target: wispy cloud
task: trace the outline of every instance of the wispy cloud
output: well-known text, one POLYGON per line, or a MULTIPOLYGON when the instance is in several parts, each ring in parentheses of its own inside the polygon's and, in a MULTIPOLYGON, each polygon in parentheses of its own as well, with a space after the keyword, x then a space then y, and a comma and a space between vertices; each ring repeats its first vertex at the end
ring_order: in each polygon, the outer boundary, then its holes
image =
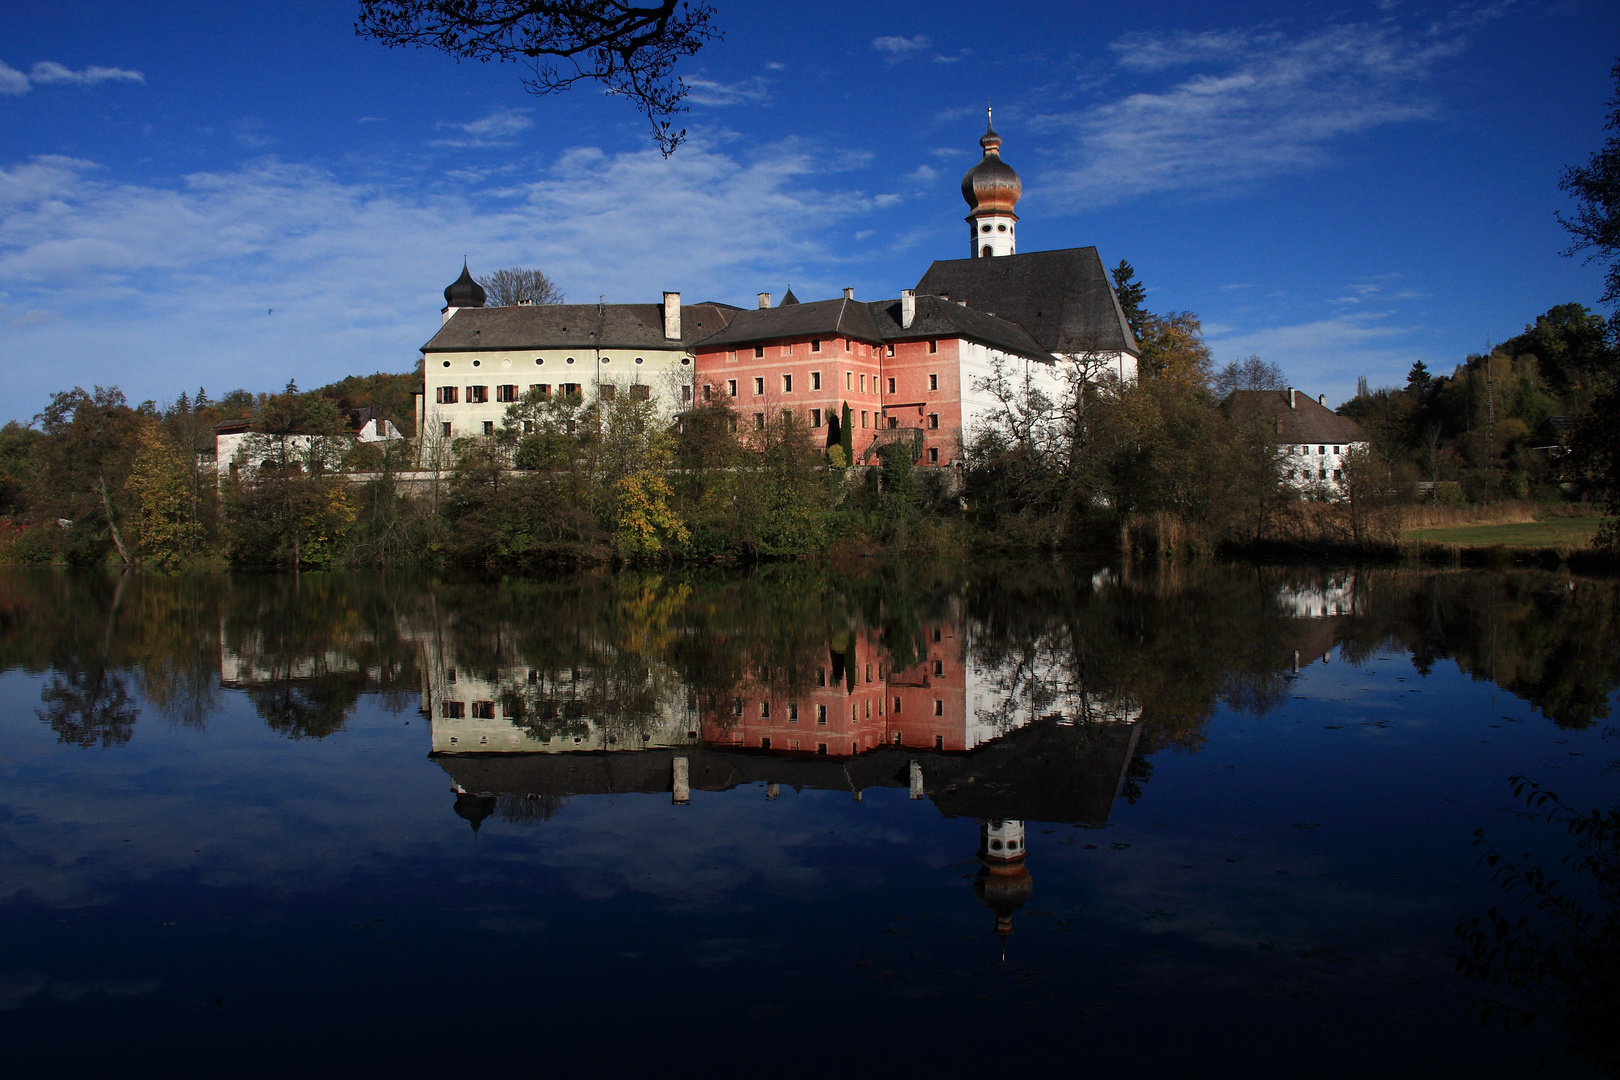
MULTIPOLYGON (((740 299, 789 270, 809 281, 852 259, 847 239, 862 221, 897 197, 837 190, 822 147, 791 141, 752 148, 750 157, 733 156, 696 140, 668 162, 654 151, 610 154, 585 146, 527 170, 524 184, 503 176, 499 193, 479 188, 476 176, 439 191, 345 181, 322 169, 265 158, 231 171, 193 174, 170 186, 116 182, 90 162, 57 156, 0 167, 0 313, 12 348, 62 360, 13 377, 1 416, 32 416, 49 392, 76 383, 120 383, 133 398, 164 397, 200 383, 275 387, 295 376, 305 385, 361 370, 409 370, 419 345, 436 330, 439 293, 468 253, 475 266, 531 265, 543 268, 573 295, 632 301, 672 288, 703 298, 740 299), (172 345, 180 339, 210 344, 177 360, 172 345), (26 311, 68 316, 54 322, 26 311)), ((863 271, 843 283, 878 288, 863 271)))
POLYGON ((435 140, 429 145, 458 148, 481 148, 512 145, 512 137, 532 127, 534 122, 526 110, 502 106, 494 109, 482 118, 468 122, 442 122, 436 126, 442 130, 453 130, 461 134, 435 140))
POLYGON ((881 36, 874 39, 871 45, 875 50, 889 54, 889 62, 897 62, 928 48, 931 43, 929 38, 920 34, 910 38, 899 36, 881 36))
POLYGON ((688 89, 688 100, 695 104, 711 106, 725 106, 737 104, 756 104, 768 100, 770 93, 770 83, 762 77, 755 77, 729 84, 702 78, 687 78, 683 80, 688 89))
POLYGON ((1414 30, 1392 20, 1334 25, 1301 36, 1270 28, 1128 35, 1110 45, 1119 70, 1146 80, 1169 78, 1167 83, 1075 111, 1034 117, 1031 127, 1071 138, 1068 164, 1039 179, 1067 199, 1095 205, 1151 193, 1173 191, 1216 193, 1242 188, 1264 178, 1320 167, 1330 160, 1339 139, 1375 128, 1434 117, 1442 107, 1428 84, 1437 66, 1466 47, 1465 30, 1503 15, 1507 3, 1458 7, 1445 19, 1414 30))
POLYGON ((1420 355, 1413 345, 1411 322, 1387 308, 1376 311, 1356 311, 1300 323, 1257 327, 1218 326, 1209 323, 1206 337, 1220 363, 1254 354, 1280 365, 1308 394, 1326 394, 1330 407, 1354 395, 1357 376, 1366 375, 1374 385, 1398 381, 1420 355))
POLYGON ((0 61, 0 95, 18 96, 27 93, 33 86, 62 85, 90 86, 109 81, 119 82, 144 83, 146 79, 141 72, 127 69, 93 66, 77 71, 52 61, 43 61, 35 64, 27 75, 0 61))

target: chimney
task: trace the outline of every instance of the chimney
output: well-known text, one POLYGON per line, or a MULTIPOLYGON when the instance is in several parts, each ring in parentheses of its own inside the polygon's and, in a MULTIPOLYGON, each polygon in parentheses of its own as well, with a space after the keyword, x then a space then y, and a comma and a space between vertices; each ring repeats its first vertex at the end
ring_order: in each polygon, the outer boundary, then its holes
POLYGON ((767 292, 762 292, 758 294, 758 307, 762 310, 771 308, 771 294, 767 292))
POLYGON ((666 291, 663 294, 663 311, 664 335, 665 339, 678 340, 682 337, 681 324, 681 293, 666 291))
POLYGON ((1318 399, 1319 405, 1323 405, 1325 408, 1325 394, 1319 394, 1318 399))
POLYGON ((854 292, 853 288, 847 287, 843 289, 843 297, 847 300, 854 300, 854 292))
POLYGON ((907 289, 901 291, 901 325, 903 329, 909 329, 914 321, 916 307, 914 290, 907 289))
POLYGON ((1296 389, 1292 387, 1288 387, 1288 398, 1289 408, 1292 410, 1296 408, 1296 389))

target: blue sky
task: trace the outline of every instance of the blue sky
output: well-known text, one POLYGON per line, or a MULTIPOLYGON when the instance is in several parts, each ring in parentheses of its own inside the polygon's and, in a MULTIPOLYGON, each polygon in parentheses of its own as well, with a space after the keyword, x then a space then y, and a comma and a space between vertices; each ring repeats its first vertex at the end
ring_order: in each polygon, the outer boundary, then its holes
POLYGON ((1470 2, 1056 4, 716 3, 725 38, 688 62, 691 142, 664 161, 635 111, 588 88, 545 100, 524 93, 515 66, 457 64, 432 52, 387 49, 354 36, 352 4, 97 4, 65 1, 11 20, 0 50, 0 329, 6 348, 2 419, 30 419, 57 388, 118 383, 132 399, 172 400, 180 391, 309 387, 352 373, 411 370, 465 254, 477 273, 513 264, 544 268, 573 301, 655 302, 661 290, 749 305, 758 291, 879 298, 913 285, 931 260, 968 254, 959 178, 977 159, 985 99, 993 99, 1005 159, 1022 174, 1021 251, 1096 244, 1108 265, 1127 257, 1149 288, 1150 309, 1196 311, 1220 362, 1256 353, 1332 404, 1352 394, 1357 376, 1397 384, 1416 358, 1441 372, 1560 302, 1596 303, 1602 269, 1561 256, 1559 172, 1597 148, 1620 40, 1620 8, 1591 0, 1485 0, 1470 2))

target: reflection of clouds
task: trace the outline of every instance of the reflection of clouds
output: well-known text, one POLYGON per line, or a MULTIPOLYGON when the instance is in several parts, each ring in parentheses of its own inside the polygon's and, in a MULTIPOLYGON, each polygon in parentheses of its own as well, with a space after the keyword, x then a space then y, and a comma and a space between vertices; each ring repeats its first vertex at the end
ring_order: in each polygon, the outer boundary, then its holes
POLYGON ((143 996, 155 993, 162 984, 156 979, 134 981, 102 980, 79 981, 50 979, 44 976, 24 974, 20 975, 0 975, 0 1013, 18 1010, 31 998, 43 994, 60 1003, 73 1003, 93 994, 120 996, 143 996))

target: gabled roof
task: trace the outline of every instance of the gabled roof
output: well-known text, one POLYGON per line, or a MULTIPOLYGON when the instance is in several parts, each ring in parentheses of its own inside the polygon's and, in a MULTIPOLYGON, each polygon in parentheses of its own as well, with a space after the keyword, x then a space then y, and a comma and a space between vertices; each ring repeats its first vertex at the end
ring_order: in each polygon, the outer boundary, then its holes
POLYGON ((726 329, 701 343, 703 349, 733 348, 769 341, 825 335, 846 337, 876 345, 893 341, 958 337, 973 340, 1016 355, 1053 363, 1055 359, 1016 324, 938 297, 918 295, 913 323, 908 329, 901 326, 901 301, 897 299, 863 303, 844 298, 739 312, 726 329))
POLYGON ((664 349, 689 346, 725 327, 739 309, 725 305, 708 302, 681 305, 681 338, 677 341, 663 337, 663 308, 661 304, 581 304, 508 306, 459 309, 422 348, 423 353, 473 351, 519 351, 572 348, 664 349))
POLYGON ((1095 246, 997 257, 935 261, 917 284, 917 293, 943 296, 1020 325, 1043 349, 1053 353, 1124 352, 1139 355, 1140 350, 1121 309, 1095 246))
POLYGON ((985 344, 1008 353, 1051 363, 1056 359, 1017 324, 936 296, 917 296, 913 321, 909 329, 901 326, 902 301, 896 299, 870 304, 879 333, 885 342, 922 339, 959 337, 985 344))
POLYGON ((737 311, 725 329, 702 340, 703 348, 729 348, 762 341, 823 335, 844 337, 873 344, 881 343, 881 337, 868 305, 848 298, 839 298, 770 308, 737 311))
POLYGON ((1332 443, 1343 444, 1365 441, 1366 436, 1354 421, 1337 415, 1315 399, 1302 392, 1294 392, 1294 407, 1289 406, 1290 390, 1250 390, 1232 392, 1220 405, 1222 412, 1237 423, 1245 423, 1262 418, 1275 419, 1278 438, 1282 443, 1332 443))

